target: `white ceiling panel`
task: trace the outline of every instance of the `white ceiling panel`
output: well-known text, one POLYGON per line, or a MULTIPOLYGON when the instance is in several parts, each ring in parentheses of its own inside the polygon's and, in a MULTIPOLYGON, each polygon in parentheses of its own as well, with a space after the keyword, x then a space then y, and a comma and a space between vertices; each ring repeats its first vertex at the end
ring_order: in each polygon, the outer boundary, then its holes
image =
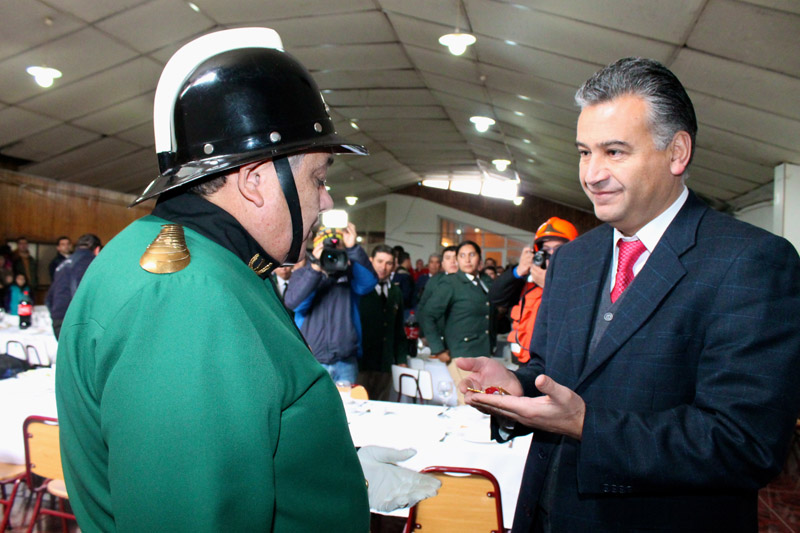
POLYGON ((290 51, 310 68, 322 90, 338 132, 349 142, 366 145, 373 154, 370 158, 338 158, 329 178, 338 199, 354 186, 369 196, 414 183, 422 173, 475 168, 475 159, 511 158, 523 179, 522 190, 585 209, 589 204, 578 183, 574 133, 578 111, 572 100, 575 89, 604 64, 628 55, 648 56, 666 62, 684 82, 696 101, 700 125, 693 186, 716 205, 745 206, 752 191, 772 180, 773 167, 780 162, 800 163, 800 83, 798 51, 800 8, 796 0, 673 0, 667 9, 663 0, 365 0, 194 0, 201 12, 195 14, 184 0, 5 0, 0 3, 0 164, 49 178, 66 179, 125 192, 139 192, 157 173, 152 126, 152 97, 162 66, 180 46, 209 29, 259 25, 277 28, 290 51), (478 41, 461 58, 450 55, 437 39, 457 26, 476 34, 478 41), (24 71, 29 62, 51 63, 65 72, 50 89, 41 89, 24 71), (486 133, 477 133, 468 118, 478 113, 498 120, 486 133), (40 158, 39 163, 21 166, 19 155, 40 158), (350 127, 350 119, 357 119, 360 130, 350 127))
POLYGON ((698 132, 697 143, 711 150, 735 156, 742 153, 750 153, 749 160, 758 164, 774 167, 784 162, 800 164, 800 154, 796 151, 788 150, 750 138, 724 130, 718 129, 705 124, 698 132))
POLYGON ((156 178, 152 171, 152 163, 154 155, 148 150, 140 149, 98 165, 86 170, 70 175, 68 181, 78 182, 84 184, 97 187, 107 187, 131 176, 146 173, 150 179, 156 178))
POLYGON ((347 45, 324 47, 297 47, 287 50, 304 64, 309 70, 342 70, 401 69, 412 68, 402 48, 398 44, 390 43, 388 44, 376 44, 367 46, 359 45, 347 45))
MULTIPOLYGON (((116 137, 140 146, 154 146, 154 130, 152 122, 152 115, 150 115, 150 120, 130 129, 118 133, 114 136, 116 137)), ((155 152, 153 150, 154 163, 156 160, 155 152)))
POLYGON ((330 89, 375 88, 383 88, 390 89, 395 88, 424 87, 423 81, 417 72, 410 68, 405 69, 365 71, 321 71, 313 72, 313 76, 321 90, 330 89))
POLYGON ((794 76, 800 76, 800 16, 729 0, 710 0, 700 17, 688 40, 689 47, 752 65, 757 65, 794 76))
MULTIPOLYGON (((394 118, 398 116, 396 106, 372 106, 366 107, 353 106, 349 107, 339 107, 341 111, 346 113, 350 116, 362 119, 377 119, 394 118)), ((441 106, 417 106, 407 105, 402 107, 402 116, 406 118, 435 119, 448 118, 441 106)))
POLYGON ((663 0, 577 0, 563 1, 541 0, 515 0, 515 3, 523 5, 535 10, 550 13, 571 19, 675 44, 683 44, 687 33, 705 4, 707 0, 670 0, 669 7, 672 16, 664 18, 663 13, 666 6, 663 0))
POLYGON ((316 16, 374 10, 375 6, 374 0, 293 0, 289 1, 279 0, 266 1, 262 0, 238 0, 234 2, 222 2, 218 0, 194 0, 202 12, 222 24, 252 23, 258 21, 292 18, 304 18, 312 15, 316 16))
POLYGON ((112 138, 102 138, 96 141, 59 155, 40 163, 25 166, 23 171, 42 176, 51 176, 57 179, 67 179, 72 175, 114 159, 121 157, 126 154, 137 150, 140 147, 112 138), (92 160, 91 166, 86 164, 86 160, 92 160))
POLYGON ((83 116, 126 100, 146 93, 155 85, 160 74, 161 67, 148 58, 143 57, 113 68, 52 92, 48 92, 24 102, 22 107, 51 116, 68 120, 83 116))
POLYGON ((135 56, 135 51, 121 44, 94 28, 86 28, 80 31, 65 36, 0 62, 0 94, 4 101, 15 103, 40 94, 56 92, 79 80, 85 79, 89 75, 103 70, 128 60, 135 56), (33 78, 25 72, 28 66, 47 66, 59 69, 64 75, 56 81, 52 90, 46 91, 35 83, 33 78), (88 58, 85 54, 86 46, 95 51, 88 58))
POLYGON ((694 94, 690 92, 697 114, 703 118, 699 122, 700 129, 706 124, 717 128, 727 130, 749 138, 756 138, 773 145, 794 151, 800 155, 800 120, 796 120, 758 111, 741 105, 728 102, 710 96, 694 94))
POLYGON ((75 31, 82 27, 82 22, 67 12, 60 12, 38 0, 3 0, 0 4, 0 21, 2 21, 2 31, 0 31, 0 60, 15 55, 49 41, 55 40, 64 35, 75 31))
POLYGON ((15 157, 32 161, 41 161, 45 159, 62 153, 100 138, 98 133, 68 125, 60 125, 51 129, 29 136, 10 147, 3 150, 3 153, 15 157))
POLYGON ((800 79, 794 77, 684 48, 677 57, 671 68, 687 88, 759 109, 800 120, 800 79))
MULTIPOLYGON (((0 110, 0 147, 4 147, 23 138, 54 126, 59 123, 54 119, 35 113, 16 107, 7 107, 0 110)), ((7 153, 5 147, 2 152, 7 153)))
POLYGON ((173 0, 156 0, 147 2, 106 19, 97 23, 97 27, 111 35, 115 36, 133 48, 141 52, 149 52, 155 50, 179 39, 188 37, 209 29, 215 25, 214 21, 202 14, 192 10, 186 2, 173 0))
POLYGON ((366 106, 381 105, 401 107, 408 106, 429 106, 438 104, 429 91, 422 89, 377 89, 375 90, 336 90, 325 94, 325 101, 331 106, 366 106))
POLYGON ((795 0, 742 0, 748 3, 760 6, 794 13, 800 15, 800 3, 795 0))
POLYGON ((91 23, 142 3, 148 0, 45 0, 49 4, 63 12, 70 12, 78 18, 91 23))
MULTIPOLYGON (((108 135, 114 134, 131 128, 140 125, 143 116, 152 116, 154 93, 150 92, 130 99, 97 112, 91 113, 73 121, 76 125, 108 135)), ((147 125, 153 127, 148 120, 147 125)))
POLYGON ((276 20, 269 25, 281 35, 285 49, 290 51, 297 47, 328 45, 361 44, 385 43, 395 41, 394 32, 385 15, 378 10, 351 13, 344 15, 313 16, 291 19, 276 20))
POLYGON ((573 87, 579 86, 603 65, 572 58, 518 44, 511 45, 504 41, 490 38, 481 39, 478 48, 480 61, 496 66, 519 72, 525 75, 567 84, 573 87))
POLYGON ((505 4, 480 0, 465 0, 475 32, 501 39, 507 39, 536 48, 590 61, 603 65, 622 57, 636 55, 650 57, 663 62, 668 60, 675 50, 674 46, 641 37, 551 15, 526 9, 521 9, 511 4, 505 4))

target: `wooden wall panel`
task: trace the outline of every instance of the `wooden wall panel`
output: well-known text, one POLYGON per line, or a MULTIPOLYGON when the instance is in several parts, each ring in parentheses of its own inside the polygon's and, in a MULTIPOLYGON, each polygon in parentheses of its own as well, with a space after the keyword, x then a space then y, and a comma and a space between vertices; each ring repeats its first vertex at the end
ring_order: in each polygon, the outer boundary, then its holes
POLYGON ((150 201, 133 208, 126 207, 136 198, 131 195, 89 187, 72 183, 35 177, 0 169, 0 237, 5 242, 24 234, 31 242, 54 242, 59 235, 69 235, 74 242, 83 233, 95 233, 105 244, 131 222, 147 214, 152 210, 154 202, 150 201))

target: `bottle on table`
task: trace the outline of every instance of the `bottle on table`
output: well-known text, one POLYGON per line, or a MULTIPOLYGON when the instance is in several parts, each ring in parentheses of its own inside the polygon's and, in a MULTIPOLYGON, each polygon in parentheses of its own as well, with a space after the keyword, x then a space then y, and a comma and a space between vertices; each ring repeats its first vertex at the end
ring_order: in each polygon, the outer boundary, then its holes
POLYGON ((33 309, 33 302, 27 290, 25 289, 18 305, 19 325, 20 329, 25 329, 31 326, 33 309))

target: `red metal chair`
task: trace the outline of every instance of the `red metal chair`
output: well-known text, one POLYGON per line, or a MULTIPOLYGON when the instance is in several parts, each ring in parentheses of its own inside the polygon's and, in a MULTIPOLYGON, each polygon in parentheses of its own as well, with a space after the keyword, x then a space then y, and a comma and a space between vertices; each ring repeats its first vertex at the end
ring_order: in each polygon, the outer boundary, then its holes
POLYGON ((410 509, 404 533, 412 533, 418 529, 426 532, 481 533, 504 533, 504 528, 500 487, 495 477, 487 471, 479 469, 457 467, 431 466, 420 471, 424 473, 432 473, 443 483, 436 496, 422 501, 410 509))
POLYGON ((0 533, 4 533, 9 524, 10 516, 11 512, 20 483, 26 478, 26 466, 6 463, 0 463, 0 503, 3 507, 3 511, 2 522, 0 522, 0 533), (7 485, 14 483, 9 497, 7 497, 6 492, 7 485))
POLYGON ((30 416, 24 422, 23 431, 25 444, 26 462, 26 481, 36 495, 36 500, 30 525, 27 531, 31 533, 40 514, 48 514, 62 518, 63 533, 68 533, 67 519, 75 520, 75 516, 64 509, 64 500, 68 500, 68 495, 65 486, 60 453, 58 420, 50 417, 30 416), (58 499, 59 510, 53 510, 41 507, 42 501, 45 491, 58 499), (33 480, 34 474, 45 479, 38 487, 34 487, 33 480))

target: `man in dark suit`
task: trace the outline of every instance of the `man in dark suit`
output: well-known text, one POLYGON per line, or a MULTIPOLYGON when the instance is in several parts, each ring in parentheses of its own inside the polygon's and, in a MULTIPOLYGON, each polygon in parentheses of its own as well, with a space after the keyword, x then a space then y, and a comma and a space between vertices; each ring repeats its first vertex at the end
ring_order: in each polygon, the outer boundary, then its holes
POLYGON ((531 344, 532 363, 514 375, 488 359, 459 360, 460 368, 474 372, 459 385, 462 390, 501 386, 510 396, 467 393, 467 402, 494 415, 494 433, 500 439, 532 430, 534 435, 522 481, 513 531, 757 531, 757 492, 783 467, 800 402, 800 259, 788 241, 714 211, 685 187, 697 126, 692 103, 677 78, 659 62, 629 57, 607 67, 588 80, 575 96, 582 110, 577 128, 581 183, 604 225, 563 246, 550 262, 544 297, 531 344))
POLYGON ((378 245, 372 250, 370 261, 378 277, 378 282, 373 290, 362 297, 359 304, 362 330, 362 342, 363 354, 359 364, 358 383, 364 385, 371 400, 389 401, 392 388, 392 376, 391 369, 393 364, 406 365, 408 353, 408 342, 405 335, 403 317, 403 296, 399 287, 391 283, 389 279, 394 267, 394 257, 392 249, 386 245, 378 245))

